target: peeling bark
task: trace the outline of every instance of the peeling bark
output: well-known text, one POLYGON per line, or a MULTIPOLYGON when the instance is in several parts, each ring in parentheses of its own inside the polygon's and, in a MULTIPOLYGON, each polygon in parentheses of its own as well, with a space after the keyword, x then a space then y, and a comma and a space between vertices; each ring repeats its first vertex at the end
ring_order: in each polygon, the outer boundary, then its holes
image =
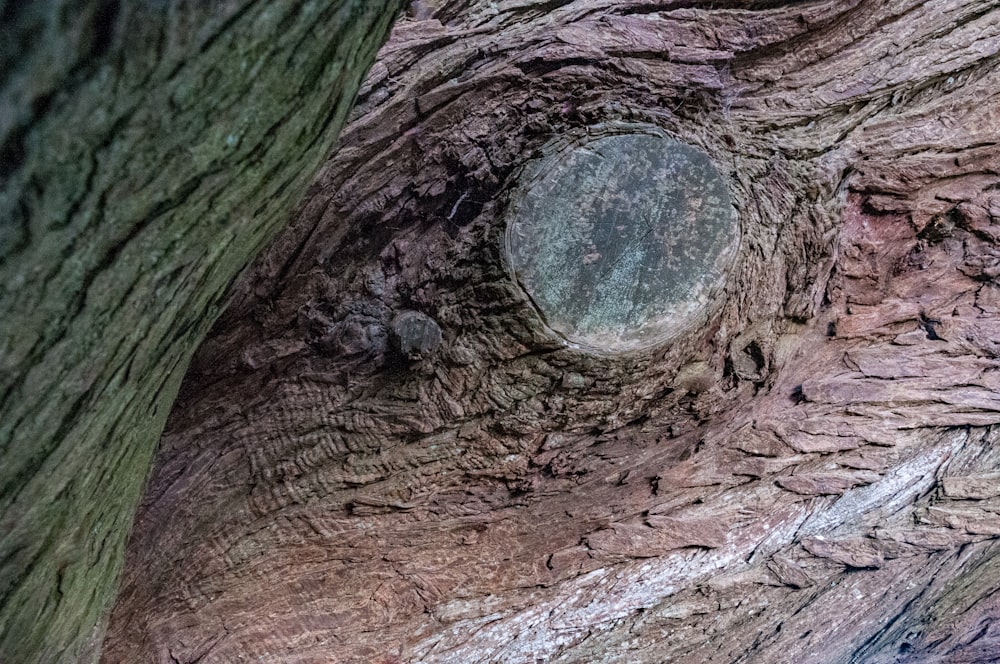
POLYGON ((997 600, 1000 504, 990 482, 1000 468, 1000 290, 1000 164, 998 158, 1000 12, 993 1, 695 2, 495 2, 421 2, 398 24, 366 82, 338 153, 321 171, 294 222, 242 280, 237 297, 195 359, 164 437, 136 524, 103 661, 664 662, 986 662, 1000 649, 997 600), (502 253, 505 216, 521 170, 558 136, 621 122, 648 123, 710 155, 730 186, 743 240, 723 292, 705 324, 665 345, 630 353, 596 354, 569 347, 553 334, 509 277, 502 253), (416 311, 440 328, 441 343, 411 358, 390 341, 395 318, 416 311))
POLYGON ((73 2, 0 2, 0 504, 0 662, 91 662, 99 656, 104 621, 113 601, 128 533, 158 439, 190 357, 221 310, 230 283, 275 233, 329 151, 360 84, 395 15, 396 2, 126 3, 104 0, 73 2))

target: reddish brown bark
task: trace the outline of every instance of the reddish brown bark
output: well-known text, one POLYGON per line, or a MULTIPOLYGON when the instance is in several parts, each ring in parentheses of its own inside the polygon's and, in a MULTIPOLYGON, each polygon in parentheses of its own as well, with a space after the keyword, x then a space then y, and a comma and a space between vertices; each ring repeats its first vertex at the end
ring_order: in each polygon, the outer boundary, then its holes
POLYGON ((200 353, 174 410, 133 535, 124 583, 105 650, 105 661, 529 661, 988 662, 1000 645, 996 626, 1000 522, 996 425, 1000 424, 1000 186, 997 119, 1000 12, 992 2, 830 1, 804 3, 505 2, 428 4, 398 26, 369 78, 338 155, 320 173, 295 222, 242 282, 240 294, 200 353), (743 233, 739 255, 707 324, 653 350, 597 355, 568 347, 549 332, 504 268, 504 213, 520 167, 543 152, 552 137, 624 121, 651 123, 710 154, 729 183, 743 233), (393 319, 412 309, 436 321, 443 339, 412 360, 393 350, 393 319))

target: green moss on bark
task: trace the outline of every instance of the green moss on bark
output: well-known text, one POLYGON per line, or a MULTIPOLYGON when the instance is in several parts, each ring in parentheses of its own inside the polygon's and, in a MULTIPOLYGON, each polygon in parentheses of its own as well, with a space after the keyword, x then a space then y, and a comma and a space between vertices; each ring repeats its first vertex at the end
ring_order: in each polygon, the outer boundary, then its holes
POLYGON ((3 41, 25 46, 0 53, 6 75, 0 83, 0 149, 6 156, 0 198, 0 465, 0 662, 87 661, 98 655, 103 619, 113 598, 124 545, 153 451, 188 360, 216 316, 232 279, 284 222, 312 173, 329 153, 361 81, 401 3, 329 0, 309 2, 232 3, 221 9, 171 3, 91 3, 81 12, 65 12, 60 2, 30 3, 3 26, 3 41))

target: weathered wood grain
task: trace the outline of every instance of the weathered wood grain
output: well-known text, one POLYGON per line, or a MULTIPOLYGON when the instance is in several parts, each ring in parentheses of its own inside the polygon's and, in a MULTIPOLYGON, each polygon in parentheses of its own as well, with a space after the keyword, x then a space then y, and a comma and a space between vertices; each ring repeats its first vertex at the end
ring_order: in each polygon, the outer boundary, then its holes
POLYGON ((338 156, 323 168, 292 225, 240 283, 240 294, 197 357, 165 435, 129 550, 126 576, 106 645, 104 661, 585 662, 985 662, 997 652, 998 512, 987 479, 998 471, 1000 324, 995 278, 1000 222, 998 143, 1000 12, 993 1, 628 2, 424 2, 398 25, 363 88, 338 156), (713 156, 733 195, 742 241, 726 285, 706 323, 662 346, 623 354, 593 354, 568 347, 550 333, 509 276, 503 258, 504 221, 519 169, 558 136, 608 122, 647 122, 713 156), (402 310, 421 312, 441 328, 442 344, 417 360, 400 356, 386 340, 392 319, 402 310))
POLYGON ((518 177, 519 185, 506 214, 506 260, 514 280, 521 285, 553 332, 592 351, 621 351, 656 346, 704 322, 740 240, 728 190, 708 155, 660 133, 653 125, 608 125, 588 127, 587 133, 564 147, 545 146, 553 155, 528 166, 518 177))

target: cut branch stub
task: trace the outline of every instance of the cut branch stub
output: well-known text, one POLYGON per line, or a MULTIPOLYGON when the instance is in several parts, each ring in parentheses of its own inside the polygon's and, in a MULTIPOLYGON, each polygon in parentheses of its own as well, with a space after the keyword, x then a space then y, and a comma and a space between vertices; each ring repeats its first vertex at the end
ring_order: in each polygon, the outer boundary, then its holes
POLYGON ((507 253, 510 270, 550 328, 573 344, 593 350, 618 351, 654 346, 702 320, 725 274, 737 247, 738 229, 727 185, 705 152, 662 135, 654 127, 628 128, 628 133, 620 132, 559 149, 524 172, 510 211, 507 230, 507 253))

